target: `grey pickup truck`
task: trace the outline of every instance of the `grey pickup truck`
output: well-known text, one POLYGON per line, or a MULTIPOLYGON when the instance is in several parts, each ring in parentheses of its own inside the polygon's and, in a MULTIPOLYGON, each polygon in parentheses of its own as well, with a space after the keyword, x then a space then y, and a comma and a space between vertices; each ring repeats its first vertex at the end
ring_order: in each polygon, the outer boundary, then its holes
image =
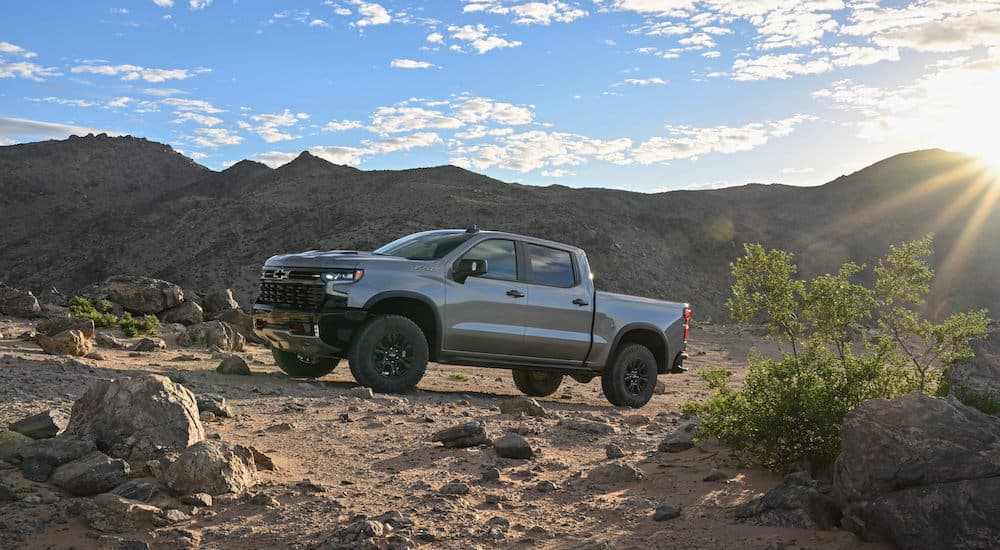
POLYGON ((357 383, 381 392, 402 392, 413 388, 423 377, 428 361, 461 365, 511 369, 516 387, 529 396, 546 396, 555 392, 567 374, 582 384, 600 376, 605 396, 615 406, 641 407, 651 399, 658 374, 683 371, 691 312, 687 304, 596 291, 585 251, 575 247, 531 237, 470 227, 465 230, 435 230, 408 235, 369 253, 350 250, 313 251, 273 256, 266 261, 260 277, 260 294, 253 307, 254 332, 269 343, 278 366, 293 377, 320 377, 332 371, 344 356, 357 383))

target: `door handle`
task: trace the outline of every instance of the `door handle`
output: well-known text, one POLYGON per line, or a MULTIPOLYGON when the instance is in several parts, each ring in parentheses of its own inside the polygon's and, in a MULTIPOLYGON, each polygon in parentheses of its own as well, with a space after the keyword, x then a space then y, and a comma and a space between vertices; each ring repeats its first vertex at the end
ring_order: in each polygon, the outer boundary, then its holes
POLYGON ((578 306, 585 306, 589 305, 589 303, 583 299, 577 298, 572 301, 572 303, 578 306))
POLYGON ((520 298, 525 297, 523 293, 517 290, 507 290, 506 295, 508 296, 516 298, 520 298))

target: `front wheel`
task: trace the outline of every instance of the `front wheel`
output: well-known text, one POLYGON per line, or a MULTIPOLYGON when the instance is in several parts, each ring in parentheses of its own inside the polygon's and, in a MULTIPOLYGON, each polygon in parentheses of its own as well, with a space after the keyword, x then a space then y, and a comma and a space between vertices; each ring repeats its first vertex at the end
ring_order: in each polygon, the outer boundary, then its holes
POLYGON ((544 397, 550 395, 556 391, 560 385, 563 379, 563 375, 559 374, 542 371, 524 370, 513 370, 512 375, 515 385, 521 392, 527 395, 535 397, 544 397))
POLYGON ((349 365, 353 376, 360 385, 369 387, 378 392, 398 393, 407 391, 415 387, 424 375, 429 357, 428 346, 424 333, 416 323, 406 317, 395 315, 383 315, 371 319, 359 331, 349 352, 349 365))
POLYGON ((278 367, 289 376, 299 378, 319 378, 333 371, 339 362, 339 358, 311 358, 280 350, 272 349, 272 354, 278 367))
POLYGON ((621 349, 610 366, 606 367, 601 376, 603 392, 610 403, 616 406, 627 406, 633 408, 639 408, 646 404, 652 397, 656 382, 657 374, 657 366, 655 358, 650 350, 641 344, 630 344, 621 349))

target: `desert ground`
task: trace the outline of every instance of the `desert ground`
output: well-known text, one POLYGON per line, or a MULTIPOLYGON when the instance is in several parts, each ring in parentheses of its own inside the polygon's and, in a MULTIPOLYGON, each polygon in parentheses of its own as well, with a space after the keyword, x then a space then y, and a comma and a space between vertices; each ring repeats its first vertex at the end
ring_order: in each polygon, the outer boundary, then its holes
POLYGON ((216 498, 211 507, 193 508, 163 494, 158 505, 177 508, 191 517, 180 524, 110 535, 93 531, 74 511, 74 498, 47 484, 28 481, 15 470, 0 471, 0 476, 21 498, 0 507, 0 548, 251 548, 316 548, 362 513, 371 518, 395 511, 408 521, 400 547, 455 548, 624 548, 820 549, 874 548, 845 531, 812 531, 759 526, 736 518, 733 509, 780 483, 780 476, 741 462, 715 442, 701 442, 691 449, 674 453, 657 452, 658 443, 674 431, 681 420, 680 403, 707 395, 698 372, 713 365, 731 369, 740 379, 750 347, 773 350, 757 331, 735 326, 703 326, 693 332, 687 373, 659 376, 666 389, 640 410, 614 408, 602 397, 599 380, 584 385, 567 378, 555 395, 537 400, 549 412, 546 418, 500 414, 498 404, 518 395, 508 371, 432 364, 417 391, 402 395, 351 396, 355 386, 345 363, 320 380, 291 379, 278 370, 268 350, 250 343, 242 354, 254 372, 249 377, 216 373, 219 359, 203 349, 173 347, 147 353, 100 349, 101 360, 46 355, 32 340, 18 337, 33 328, 27 320, 0 318, 0 426, 53 407, 68 411, 92 380, 141 373, 163 374, 199 395, 210 393, 224 397, 235 411, 235 417, 204 422, 207 437, 256 448, 272 459, 275 469, 262 471, 255 499, 241 494, 216 498), (502 459, 488 446, 452 450, 430 441, 433 432, 472 420, 483 420, 492 438, 512 431, 527 438, 536 454, 529 460, 502 459), (600 483, 588 478, 590 471, 610 462, 631 464, 641 472, 641 480, 600 483), (615 433, 595 434, 573 430, 558 422, 573 417, 608 423, 615 433), (679 518, 654 522, 654 509, 664 504, 681 508, 679 518), (468 484, 466 494, 444 494, 441 488, 452 482, 468 484), (606 456, 607 445, 618 444, 626 456, 613 461, 606 456), (483 480, 492 467, 499 470, 499 480, 483 480))

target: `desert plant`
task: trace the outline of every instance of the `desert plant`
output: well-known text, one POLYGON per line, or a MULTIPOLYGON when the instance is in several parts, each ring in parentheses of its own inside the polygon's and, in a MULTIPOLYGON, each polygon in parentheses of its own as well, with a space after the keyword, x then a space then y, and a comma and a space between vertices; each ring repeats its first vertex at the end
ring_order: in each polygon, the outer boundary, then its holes
POLYGON ((456 372, 448 374, 450 375, 448 376, 452 379, 460 381, 466 381, 470 379, 470 376, 464 373, 456 372))
POLYGON ((120 320, 119 325, 126 336, 131 337, 142 335, 152 335, 158 333, 160 325, 159 320, 156 316, 148 314, 138 318, 134 317, 129 313, 125 311, 120 320))
POLYGON ((69 302, 69 307, 72 315, 78 317, 87 318, 93 320, 96 327, 102 328, 116 326, 120 320, 115 314, 111 312, 112 304, 106 300, 102 300, 95 304, 88 299, 80 296, 73 296, 69 302))
POLYGON ((919 311, 933 275, 925 260, 931 253, 931 235, 920 240, 892 247, 875 269, 875 284, 870 288, 852 281, 866 266, 847 262, 836 273, 818 276, 809 281, 798 279, 793 254, 747 243, 744 255, 731 265, 736 280, 727 306, 736 321, 762 320, 770 337, 784 345, 779 358, 768 358, 751 351, 748 374, 742 388, 733 387, 725 370, 710 370, 703 374, 712 394, 706 401, 685 403, 683 410, 701 417, 700 437, 715 437, 742 455, 778 471, 797 464, 819 469, 829 465, 840 450, 839 429, 845 414, 867 398, 890 398, 912 390, 935 392, 942 374, 955 362, 972 356, 969 340, 984 337, 988 321, 986 310, 956 313, 937 324, 923 317, 919 311))

